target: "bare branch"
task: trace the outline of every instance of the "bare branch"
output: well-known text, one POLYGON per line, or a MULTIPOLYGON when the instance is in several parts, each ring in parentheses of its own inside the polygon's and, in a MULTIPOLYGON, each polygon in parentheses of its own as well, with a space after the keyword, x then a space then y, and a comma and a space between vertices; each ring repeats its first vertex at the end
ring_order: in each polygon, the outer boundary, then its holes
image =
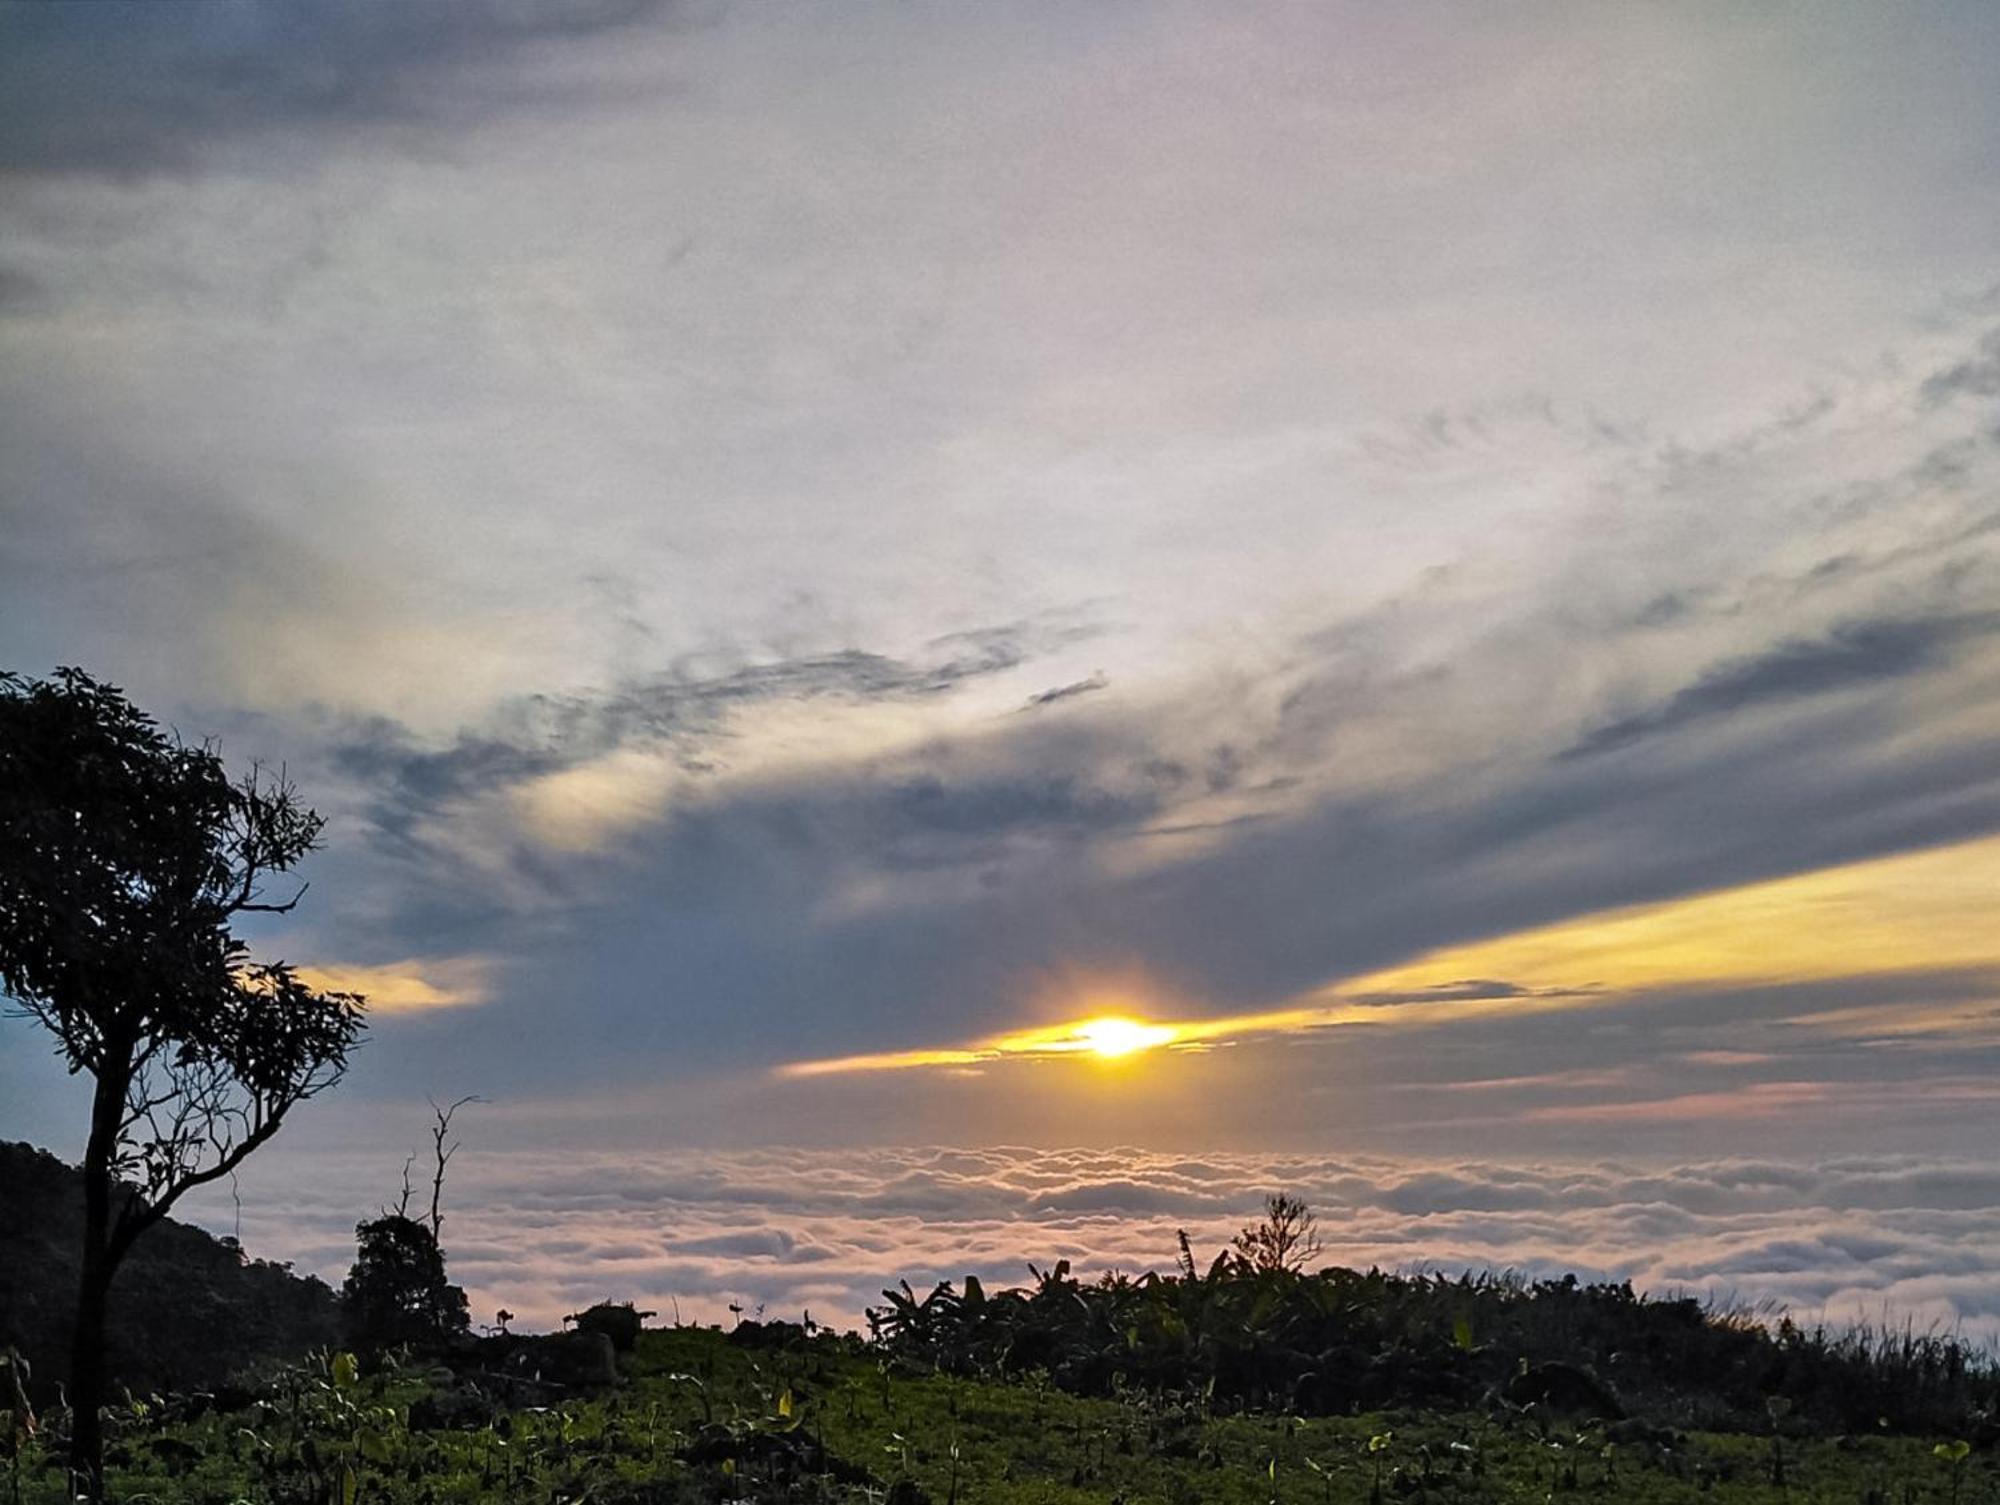
POLYGON ((449 1160, 460 1146, 458 1141, 447 1142, 453 1117, 462 1106, 485 1101, 476 1095, 467 1095, 442 1108, 434 1100, 427 1098, 435 1119, 432 1130, 435 1161, 430 1212, 430 1224, 434 1240, 440 1235, 442 1222, 441 1205, 442 1186, 449 1160))

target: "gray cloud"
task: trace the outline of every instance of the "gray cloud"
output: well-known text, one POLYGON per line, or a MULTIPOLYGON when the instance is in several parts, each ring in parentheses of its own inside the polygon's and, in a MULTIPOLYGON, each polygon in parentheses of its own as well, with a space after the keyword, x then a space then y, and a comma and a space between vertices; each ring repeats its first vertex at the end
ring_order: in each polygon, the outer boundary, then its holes
POLYGON ((1937 370, 1925 379, 1920 389, 1920 397, 1926 404, 1937 405, 1962 396, 1986 398, 2000 396, 2000 329, 1987 334, 1981 343, 1978 354, 1937 370))
POLYGON ((1032 710, 1065 700, 1092 693, 1109 687, 1109 680, 1103 673, 1097 672, 1086 678, 1049 689, 1030 696, 1023 709, 1032 710))
POLYGON ((1936 669, 1962 644, 1990 635, 2000 623, 2000 614, 1980 613, 1962 616, 1863 621, 1841 625, 1821 639, 1788 640, 1762 652, 1715 665, 1661 704, 1597 727, 1559 754, 1568 759, 1611 752, 1649 737, 1677 732, 1691 725, 1746 710, 1834 694, 1936 669))
POLYGON ((1415 1003, 1484 1000, 1523 1000, 1584 997, 1585 993, 1574 990, 1527 987, 1517 983, 1496 979, 1467 979, 1411 992, 1356 993, 1345 995, 1346 1001, 1367 1006, 1392 1006, 1415 1003))
MULTIPOLYGON (((906 660, 857 649, 758 662, 707 672, 690 668, 625 679, 600 692, 523 696, 502 707, 486 730, 465 732, 443 749, 429 748, 393 719, 369 718, 335 724, 326 734, 333 768, 364 786, 377 829, 396 837, 447 803, 571 768, 624 748, 668 748, 689 774, 708 772, 734 712, 760 703, 834 701, 859 705, 934 700, 1096 633, 1096 628, 1023 621, 933 639, 923 659, 906 660)), ((986 783, 961 793, 933 776, 892 785, 884 800, 913 825, 972 831, 1075 815, 1097 825, 1108 812, 1105 803, 1057 778, 986 783)))
POLYGON ((41 280, 28 272, 16 267, 0 265, 0 316, 37 311, 47 306, 47 291, 41 280))
POLYGON ((210 0, 185 6, 148 0, 93 0, 89 4, 15 3, 0 6, 0 170, 28 172, 96 171, 122 174, 186 168, 204 144, 294 127, 312 129, 381 121, 436 122, 523 101, 526 85, 484 78, 479 87, 446 88, 443 76, 547 43, 631 25, 661 12, 662 0, 413 0, 391 5, 347 5, 334 0, 210 0))

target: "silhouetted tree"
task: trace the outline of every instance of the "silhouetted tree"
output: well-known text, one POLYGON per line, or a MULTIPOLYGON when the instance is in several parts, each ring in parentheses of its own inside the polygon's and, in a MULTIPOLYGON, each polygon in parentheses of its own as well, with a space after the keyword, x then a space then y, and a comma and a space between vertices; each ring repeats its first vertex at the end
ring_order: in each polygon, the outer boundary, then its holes
POLYGON ((342 1294, 351 1341, 358 1347, 374 1351, 405 1344, 427 1347, 468 1332, 470 1323, 465 1291, 448 1283, 443 1256, 434 1234, 423 1222, 398 1214, 388 1214, 357 1225, 358 1255, 343 1285, 342 1294))
POLYGON ((1258 1224, 1246 1227, 1231 1240, 1235 1253, 1256 1271, 1301 1272, 1322 1250, 1316 1231, 1317 1219, 1302 1200, 1280 1193, 1267 1197, 1265 1218, 1258 1224))
POLYGON ((277 1132, 291 1108, 336 1083, 363 1028, 359 996, 314 990, 283 962, 255 965, 230 927, 240 914, 289 912, 305 890, 271 902, 264 885, 315 849, 323 824, 282 777, 230 778, 213 746, 183 746, 113 688, 76 669, 60 669, 47 681, 0 673, 0 990, 53 1034, 72 1073, 90 1073, 95 1083, 83 1164, 85 1211, 70 1384, 73 1466, 92 1495, 102 1495, 103 1336, 109 1284, 132 1245, 190 1189, 225 1176, 277 1132))

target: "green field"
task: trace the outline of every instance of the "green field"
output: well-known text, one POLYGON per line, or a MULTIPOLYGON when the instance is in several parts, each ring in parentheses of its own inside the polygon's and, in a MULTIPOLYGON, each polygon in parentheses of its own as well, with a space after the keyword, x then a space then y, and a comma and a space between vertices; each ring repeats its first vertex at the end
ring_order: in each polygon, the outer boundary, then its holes
MULTIPOLYGON (((619 1385, 596 1396, 490 1411, 447 1369, 382 1363, 370 1372, 338 1353, 275 1374, 248 1402, 190 1417, 187 1403, 130 1403, 115 1414, 110 1451, 110 1497, 125 1502, 533 1502, 770 1501, 1029 1502, 1283 1502, 1600 1500, 1758 1502, 2000 1501, 2000 1473, 1987 1449, 1954 1460, 1952 1440, 1895 1436, 1817 1437, 1744 1433, 1672 1433, 1553 1417, 1495 1402, 1463 1412, 1393 1410, 1331 1419, 1216 1412, 1198 1396, 1073 1397, 1034 1379, 1001 1383, 922 1372, 852 1338, 774 1339, 751 1324, 740 1336, 698 1327, 648 1331, 622 1360, 619 1385)), ((45 1438, 20 1445, 0 1486, 10 1501, 52 1502, 67 1498, 59 1451, 45 1438)))

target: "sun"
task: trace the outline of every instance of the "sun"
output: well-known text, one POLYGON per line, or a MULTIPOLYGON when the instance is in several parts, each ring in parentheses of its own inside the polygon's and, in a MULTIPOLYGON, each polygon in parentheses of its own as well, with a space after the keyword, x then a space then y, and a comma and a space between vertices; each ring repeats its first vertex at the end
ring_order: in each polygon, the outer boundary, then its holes
POLYGON ((1101 1059, 1117 1059, 1169 1043, 1176 1038, 1176 1030, 1170 1025, 1150 1023, 1119 1016, 1102 1016, 1083 1021, 1073 1027, 1070 1037, 1075 1043, 1074 1048, 1087 1052, 1101 1059))

